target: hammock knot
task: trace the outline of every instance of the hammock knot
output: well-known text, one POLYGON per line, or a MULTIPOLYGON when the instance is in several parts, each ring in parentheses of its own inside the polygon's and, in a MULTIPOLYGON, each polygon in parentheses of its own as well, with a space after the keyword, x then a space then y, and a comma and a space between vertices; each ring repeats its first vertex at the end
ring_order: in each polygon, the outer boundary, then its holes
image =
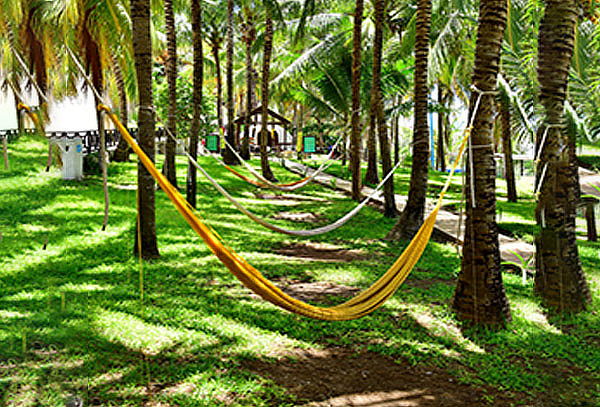
POLYGON ((479 88, 475 85, 471 85, 471 90, 481 96, 495 96, 499 93, 498 89, 488 90, 483 90, 479 88))

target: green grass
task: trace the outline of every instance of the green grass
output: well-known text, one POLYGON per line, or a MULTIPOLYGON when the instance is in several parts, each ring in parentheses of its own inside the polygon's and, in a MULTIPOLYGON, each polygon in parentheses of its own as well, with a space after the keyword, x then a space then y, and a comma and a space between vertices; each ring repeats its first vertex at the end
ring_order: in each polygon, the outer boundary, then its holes
MULTIPOLYGON (((119 406, 164 405, 191 406, 279 406, 299 404, 284 389, 241 368, 244 361, 256 358, 276 361, 289 349, 343 346, 359 351, 368 350, 388 355, 403 363, 441 366, 464 383, 504 392, 515 404, 539 399, 557 401, 556 406, 591 406, 599 404, 600 354, 598 330, 600 303, 600 244, 581 243, 582 262, 595 297, 590 310, 579 315, 548 320, 532 293, 532 281, 523 286, 518 275, 504 275, 514 320, 502 332, 461 331, 449 307, 460 262, 453 247, 431 242, 408 282, 382 309, 361 320, 335 323, 315 321, 289 314, 253 296, 224 268, 174 210, 162 192, 157 192, 157 222, 161 259, 143 265, 145 300, 141 303, 138 261, 131 256, 135 221, 135 163, 110 165, 111 218, 108 230, 102 233, 102 187, 98 177, 79 182, 61 181, 56 173, 44 174, 44 145, 22 138, 10 146, 12 170, 0 172, 0 406, 63 406, 69 394, 79 394, 88 405, 119 406), (412 284, 420 279, 428 285, 412 284)), ((405 244, 380 240, 394 224, 369 207, 342 229, 310 240, 368 252, 372 258, 349 262, 308 262, 277 255, 272 251, 286 243, 307 241, 279 235, 256 226, 233 209, 199 176, 199 205, 202 216, 231 246, 270 278, 329 282, 365 288, 390 266, 405 244)), ((355 205, 350 200, 314 184, 298 192, 336 203, 262 201, 253 196, 254 189, 206 158, 201 161, 236 197, 265 218, 279 211, 313 212, 323 216, 323 223, 336 219, 355 205)), ((276 174, 282 181, 298 179, 275 165, 276 174)), ((315 227, 278 220, 286 228, 315 227)), ((184 186, 184 162, 179 161, 180 186, 184 186)), ((526 207, 515 211, 526 217, 526 207)))

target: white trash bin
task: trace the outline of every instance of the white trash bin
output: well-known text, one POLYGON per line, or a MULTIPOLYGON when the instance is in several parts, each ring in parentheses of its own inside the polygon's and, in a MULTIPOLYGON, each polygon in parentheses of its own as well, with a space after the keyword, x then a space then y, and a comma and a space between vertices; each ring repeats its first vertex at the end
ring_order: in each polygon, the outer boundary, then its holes
POLYGON ((76 137, 71 139, 63 138, 54 141, 61 151, 61 156, 63 164, 62 173, 62 178, 65 180, 79 180, 83 179, 83 147, 82 138, 76 137))

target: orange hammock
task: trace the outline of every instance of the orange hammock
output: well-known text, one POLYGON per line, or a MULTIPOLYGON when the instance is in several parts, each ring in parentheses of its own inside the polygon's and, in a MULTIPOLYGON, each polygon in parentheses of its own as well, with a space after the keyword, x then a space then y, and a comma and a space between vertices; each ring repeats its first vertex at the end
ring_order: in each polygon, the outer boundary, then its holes
MULTIPOLYGON (((239 178, 255 186, 263 188, 270 188, 269 185, 260 181, 254 180, 240 173, 228 165, 224 165, 225 168, 239 178)), ((298 180, 294 182, 282 184, 277 184, 278 186, 283 187, 291 187, 302 183, 311 178, 306 176, 305 178, 298 180)))
POLYGON ((345 303, 330 308, 314 306, 289 296, 263 276, 260 272, 225 244, 215 232, 193 213, 192 209, 179 191, 170 184, 120 122, 116 115, 105 105, 99 105, 99 110, 106 112, 144 166, 158 183, 187 222, 204 241, 210 249, 229 270, 247 287, 266 300, 280 307, 300 315, 312 318, 331 321, 356 319, 373 312, 394 294, 410 273, 420 258, 430 238, 443 198, 449 187, 452 176, 465 150, 471 129, 466 130, 451 173, 435 207, 406 249, 383 276, 378 279, 373 285, 345 303))

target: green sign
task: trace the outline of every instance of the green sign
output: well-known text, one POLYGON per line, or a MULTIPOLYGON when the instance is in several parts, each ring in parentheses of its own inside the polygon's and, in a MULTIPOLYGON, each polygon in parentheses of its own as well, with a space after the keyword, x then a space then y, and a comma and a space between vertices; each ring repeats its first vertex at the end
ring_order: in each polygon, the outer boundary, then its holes
POLYGON ((315 153, 316 151, 316 140, 314 136, 305 136, 303 140, 304 146, 304 152, 307 153, 315 153))
POLYGON ((209 135, 205 137, 206 142, 205 145, 207 149, 211 152, 218 152, 219 150, 219 136, 217 135, 209 135))

